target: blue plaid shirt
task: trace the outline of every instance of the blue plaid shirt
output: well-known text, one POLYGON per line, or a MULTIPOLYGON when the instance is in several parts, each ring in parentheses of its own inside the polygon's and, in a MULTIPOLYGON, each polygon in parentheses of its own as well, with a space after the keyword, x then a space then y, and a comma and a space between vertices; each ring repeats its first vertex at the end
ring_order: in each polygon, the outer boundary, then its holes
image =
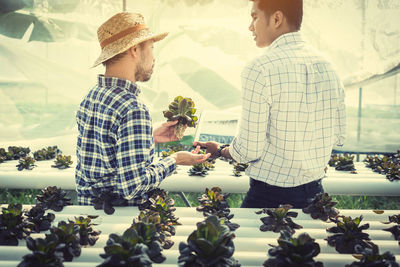
POLYGON ((79 205, 91 205, 91 201, 94 194, 92 188, 108 188, 115 192, 128 201, 128 205, 136 205, 142 202, 142 195, 149 190, 159 185, 163 179, 173 173, 176 168, 176 161, 171 156, 154 163, 154 144, 152 122, 148 109, 138 98, 140 90, 135 84, 127 80, 99 75, 97 85, 92 89, 81 103, 76 116, 79 134, 77 140, 77 155, 76 178, 79 205))

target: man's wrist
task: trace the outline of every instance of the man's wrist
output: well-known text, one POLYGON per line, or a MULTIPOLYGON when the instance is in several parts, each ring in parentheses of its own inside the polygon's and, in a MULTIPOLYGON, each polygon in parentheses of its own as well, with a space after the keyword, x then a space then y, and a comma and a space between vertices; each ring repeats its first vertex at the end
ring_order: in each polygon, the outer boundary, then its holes
POLYGON ((221 145, 218 149, 216 153, 216 158, 218 158, 224 155, 222 155, 222 150, 227 147, 229 147, 229 144, 224 144, 226 145, 221 145))

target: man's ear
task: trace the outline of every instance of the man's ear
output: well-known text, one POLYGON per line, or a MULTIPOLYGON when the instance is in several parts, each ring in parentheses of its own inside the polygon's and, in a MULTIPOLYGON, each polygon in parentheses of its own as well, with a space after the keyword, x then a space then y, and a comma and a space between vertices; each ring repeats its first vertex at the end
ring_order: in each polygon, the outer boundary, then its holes
POLYGON ((283 14, 282 11, 278 10, 270 17, 272 18, 272 22, 275 27, 275 28, 279 28, 283 23, 284 19, 285 19, 283 14))
POLYGON ((131 56, 135 58, 139 57, 138 56, 138 52, 139 50, 138 46, 134 46, 130 48, 129 47, 128 51, 131 56))

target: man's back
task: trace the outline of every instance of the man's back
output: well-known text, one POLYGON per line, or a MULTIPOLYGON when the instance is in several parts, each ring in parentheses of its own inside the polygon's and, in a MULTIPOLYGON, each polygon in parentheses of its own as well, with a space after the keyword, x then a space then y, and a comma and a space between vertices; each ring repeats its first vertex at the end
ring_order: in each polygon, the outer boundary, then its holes
MULTIPOLYGON (((245 116, 250 124, 257 121, 258 125, 248 126, 250 134, 246 133, 241 134, 243 140, 256 138, 247 145, 254 147, 254 161, 246 172, 251 177, 276 186, 289 187, 300 185, 321 178, 324 174, 323 170, 329 159, 333 145, 336 141, 335 132, 339 137, 344 131, 345 119, 343 99, 344 94, 342 85, 331 65, 303 41, 298 32, 293 32, 281 36, 274 41, 264 54, 251 62, 245 69, 242 75, 244 86, 244 91, 253 92, 250 94, 258 94, 265 104, 260 104, 258 111, 248 107, 249 113, 245 116), (255 134, 251 137, 253 130, 259 133, 265 132, 265 136, 255 134), (264 116, 268 117, 260 123, 258 116, 264 116)), ((254 105, 248 96, 249 101, 244 100, 243 105, 248 106, 254 105)))

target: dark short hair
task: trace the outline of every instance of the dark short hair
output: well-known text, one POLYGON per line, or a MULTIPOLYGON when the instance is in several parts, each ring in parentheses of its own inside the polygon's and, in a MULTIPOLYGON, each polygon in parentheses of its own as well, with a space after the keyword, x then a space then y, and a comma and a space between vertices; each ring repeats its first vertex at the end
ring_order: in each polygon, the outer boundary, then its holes
MULTIPOLYGON (((258 8, 264 12, 268 16, 272 15, 275 12, 279 10, 283 13, 287 20, 290 25, 294 27, 296 31, 300 30, 302 21, 303 13, 303 0, 258 0, 258 4, 258 8)), ((257 0, 249 0, 252 1, 257 1, 257 0)))

